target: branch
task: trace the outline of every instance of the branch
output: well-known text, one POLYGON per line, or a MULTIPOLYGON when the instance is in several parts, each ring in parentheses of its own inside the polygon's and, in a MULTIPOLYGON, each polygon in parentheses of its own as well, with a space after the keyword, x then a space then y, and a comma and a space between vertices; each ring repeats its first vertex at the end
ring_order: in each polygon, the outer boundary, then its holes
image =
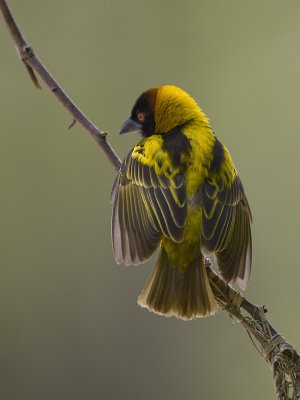
MULTIPOLYGON (((230 316, 240 322, 245 328, 260 354, 271 365, 278 400, 295 400, 300 399, 300 356, 296 351, 286 340, 266 319, 266 309, 262 306, 256 306, 227 284, 212 270, 210 261, 206 260, 207 271, 210 283, 220 308, 228 312, 230 316), (241 309, 247 312, 248 316, 242 314, 241 309)), ((17 25, 9 9, 5 0, 0 0, 0 9, 9 32, 20 56, 36 88, 41 88, 37 76, 38 75, 71 115, 73 120, 71 127, 77 122, 90 134, 102 149, 114 168, 118 171, 122 163, 106 139, 107 133, 100 131, 81 111, 59 85, 35 54, 31 46, 27 43, 17 25)))
POLYGON ((117 172, 120 168, 121 162, 120 160, 106 139, 107 134, 96 127, 91 120, 89 120, 64 91, 35 54, 32 48, 25 39, 19 29, 5 0, 0 0, 0 9, 8 30, 15 45, 21 59, 25 65, 32 81, 36 88, 41 89, 36 73, 62 104, 65 109, 70 113, 73 118, 73 122, 70 127, 76 122, 83 126, 85 130, 89 133, 102 149, 109 160, 117 172))
POLYGON ((300 356, 297 352, 287 341, 267 320, 265 315, 267 311, 264 306, 258 306, 252 303, 226 283, 210 268, 211 264, 210 260, 206 259, 209 281, 220 308, 228 312, 231 317, 239 322, 244 326, 252 341, 262 357, 268 362, 272 370, 275 388, 278 400, 295 400, 300 399, 300 356), (241 309, 245 310, 249 316, 242 315, 241 309), (257 347, 256 342, 258 343, 259 347, 257 347))

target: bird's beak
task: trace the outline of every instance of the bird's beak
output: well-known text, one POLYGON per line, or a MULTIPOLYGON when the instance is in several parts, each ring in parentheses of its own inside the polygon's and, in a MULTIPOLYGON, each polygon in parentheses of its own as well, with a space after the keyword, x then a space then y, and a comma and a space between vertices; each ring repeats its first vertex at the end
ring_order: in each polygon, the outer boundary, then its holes
POLYGON ((135 131, 137 132, 141 132, 142 127, 140 123, 133 120, 134 119, 128 118, 122 126, 120 131, 120 135, 121 134, 129 132, 133 132, 135 131))

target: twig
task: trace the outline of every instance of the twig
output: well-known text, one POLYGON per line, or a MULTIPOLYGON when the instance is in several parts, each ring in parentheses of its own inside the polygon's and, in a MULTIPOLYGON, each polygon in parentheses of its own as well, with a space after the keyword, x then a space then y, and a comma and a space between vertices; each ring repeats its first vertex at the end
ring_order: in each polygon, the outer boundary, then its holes
POLYGON ((35 54, 32 48, 25 39, 19 29, 5 0, 0 0, 0 9, 7 27, 21 59, 24 63, 31 78, 36 88, 41 88, 36 73, 62 104, 65 109, 71 114, 72 118, 84 127, 87 132, 91 135, 101 148, 117 172, 121 164, 120 160, 106 139, 107 134, 99 130, 75 104, 52 76, 44 65, 35 54))
MULTIPOLYGON (((278 400, 296 400, 300 399, 300 356, 296 351, 276 330, 267 320, 265 315, 266 311, 264 306, 257 306, 242 296, 222 280, 218 276, 211 268, 210 261, 206 261, 209 280, 215 296, 221 309, 227 311, 231 317, 239 321, 246 329, 252 341, 256 340, 260 347, 260 353, 271 366, 275 383, 276 392, 278 400), (242 308, 250 315, 246 316, 241 313, 242 308)), ((77 122, 81 124, 96 141, 116 170, 119 170, 121 164, 120 160, 106 139, 107 133, 101 131, 87 118, 67 95, 51 75, 46 68, 34 53, 30 45, 26 42, 15 21, 9 9, 5 0, 0 0, 0 8, 10 34, 21 58, 25 65, 36 88, 41 88, 38 80, 36 74, 41 78, 62 104, 65 109, 72 115, 73 121, 69 127, 69 129, 77 122)))

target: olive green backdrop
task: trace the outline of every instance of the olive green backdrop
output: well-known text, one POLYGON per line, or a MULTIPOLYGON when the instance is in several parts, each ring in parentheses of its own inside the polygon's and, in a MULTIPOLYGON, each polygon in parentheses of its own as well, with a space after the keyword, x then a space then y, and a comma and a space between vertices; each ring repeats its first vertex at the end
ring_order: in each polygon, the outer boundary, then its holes
MULTIPOLYGON (((77 125, 67 131, 71 119, 45 87, 40 92, 33 87, 0 18, 0 214, 0 264, 0 398, 4 400, 94 400, 237 399, 274 399, 271 371, 256 351, 242 328, 222 312, 211 318, 187 322, 159 317, 137 306, 136 299, 154 263, 154 258, 141 267, 117 267, 112 256, 110 237, 110 193, 115 171, 90 137, 77 125)), ((271 322, 300 350, 299 288, 300 276, 298 256, 299 240, 300 50, 300 4, 298 0, 205 1, 199 0, 124 1, 94 0, 83 2, 78 0, 30 1, 10 0, 10 4, 27 39, 64 88, 101 129, 110 131, 109 140, 122 158, 138 140, 138 134, 118 135, 119 127, 128 116, 135 98, 144 90, 155 85, 169 83, 181 86, 194 96, 208 115, 218 137, 230 150, 243 181, 253 212, 253 271, 247 295, 254 302, 267 305, 271 322)))

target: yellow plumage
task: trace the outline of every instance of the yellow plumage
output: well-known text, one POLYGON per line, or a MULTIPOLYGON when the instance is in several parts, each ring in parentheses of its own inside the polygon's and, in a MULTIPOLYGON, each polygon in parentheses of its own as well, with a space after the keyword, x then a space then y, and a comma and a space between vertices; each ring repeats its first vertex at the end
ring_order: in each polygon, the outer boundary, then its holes
POLYGON ((115 182, 113 192, 114 204, 112 222, 112 235, 114 254, 118 263, 138 264, 147 260, 159 244, 161 251, 156 266, 138 300, 139 304, 157 313, 187 319, 213 314, 218 307, 209 284, 204 264, 204 253, 215 253, 222 277, 229 282, 237 282, 243 289, 246 285, 249 277, 251 265, 251 235, 250 228, 251 214, 241 183, 228 151, 216 138, 205 115, 195 101, 185 92, 175 86, 164 86, 148 90, 139 97, 132 111, 131 115, 122 128, 122 133, 138 129, 144 137, 133 149, 125 159, 115 182))

